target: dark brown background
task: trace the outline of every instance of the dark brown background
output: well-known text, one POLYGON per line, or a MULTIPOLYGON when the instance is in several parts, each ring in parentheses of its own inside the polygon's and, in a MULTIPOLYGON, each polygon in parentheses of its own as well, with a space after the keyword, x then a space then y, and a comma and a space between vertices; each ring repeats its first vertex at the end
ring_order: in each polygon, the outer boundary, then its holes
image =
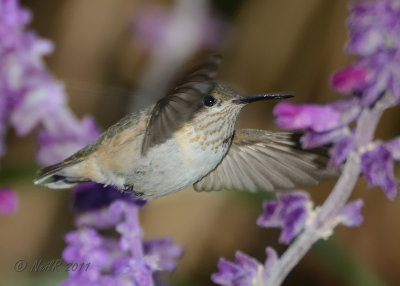
MULTIPOLYGON (((231 84, 246 95, 266 91, 287 91, 295 93, 295 102, 327 102, 340 97, 329 89, 329 78, 332 72, 349 64, 353 59, 342 52, 346 38, 345 19, 348 13, 346 0, 330 1, 251 0, 247 1, 213 1, 213 10, 226 15, 229 30, 216 49, 224 55, 224 62, 218 78, 231 84)), ((129 25, 141 2, 132 0, 79 0, 57 1, 43 0, 22 2, 35 12, 32 27, 43 37, 51 39, 55 44, 55 51, 47 60, 48 66, 57 78, 65 83, 71 109, 80 117, 92 113, 104 129, 124 115, 134 87, 138 85, 140 76, 145 69, 149 53, 132 39, 129 25)), ((241 250, 265 261, 265 246, 272 245, 282 252, 285 248, 277 244, 278 231, 261 229, 254 224, 261 211, 262 196, 233 192, 196 193, 190 188, 176 194, 155 200, 146 206, 141 213, 141 221, 146 237, 170 236, 185 247, 185 256, 179 262, 177 271, 171 276, 171 285, 212 285, 209 276, 216 271, 218 257, 224 256, 232 260, 235 250, 241 250)), ((54 191, 34 186, 31 182, 36 168, 34 158, 36 144, 34 135, 17 139, 11 130, 7 139, 8 152, 2 160, 1 185, 8 185, 16 189, 20 198, 20 209, 14 216, 0 216, 0 285, 54 285, 65 277, 59 274, 14 273, 13 266, 18 259, 26 259, 29 263, 43 256, 45 261, 60 257, 64 244, 63 235, 72 228, 73 214, 70 207, 70 197, 67 191, 54 191)), ((354 193, 355 198, 365 198, 365 222, 360 228, 352 229, 338 227, 333 238, 317 244, 290 276, 284 285, 400 285, 400 245, 400 202, 389 202, 380 189, 367 190, 365 180, 361 178, 354 193)), ((260 103, 247 107, 239 117, 238 127, 274 129, 271 103, 260 103)), ((378 132, 378 137, 387 138, 399 133, 399 110, 392 110, 386 114, 378 132)), ((333 182, 328 182, 309 190, 316 202, 322 202, 331 189, 333 182)), ((171 1, 145 1, 169 6, 171 1)))

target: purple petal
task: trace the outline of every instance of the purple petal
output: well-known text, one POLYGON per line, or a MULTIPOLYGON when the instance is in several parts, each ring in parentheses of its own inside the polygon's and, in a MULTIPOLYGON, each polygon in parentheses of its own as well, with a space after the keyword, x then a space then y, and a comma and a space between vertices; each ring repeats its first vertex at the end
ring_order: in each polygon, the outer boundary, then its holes
POLYGON ((336 142, 340 140, 348 135, 349 131, 347 127, 342 127, 344 128, 340 128, 325 132, 320 132, 308 131, 301 137, 301 141, 303 148, 309 149, 329 144, 333 142, 336 142))
POLYGON ((331 107, 311 104, 297 105, 285 102, 282 102, 277 105, 274 110, 274 115, 277 116, 276 124, 281 127, 289 130, 310 129, 317 132, 321 132, 331 130, 341 126, 341 118, 339 113, 331 107))
POLYGON ((237 262, 235 263, 228 261, 223 258, 220 259, 218 265, 218 272, 213 274, 211 278, 213 282, 219 285, 261 285, 262 281, 264 281, 266 277, 263 265, 255 259, 239 251, 237 251, 235 257, 237 262))
POLYGON ((115 260, 112 265, 112 268, 116 276, 117 275, 125 281, 122 285, 126 284, 127 285, 150 286, 153 286, 152 271, 151 267, 144 261, 128 257, 123 257, 115 260))
POLYGON ((360 66, 354 65, 337 72, 332 76, 331 83, 333 88, 340 93, 351 93, 359 89, 366 83, 368 75, 368 70, 360 66))
POLYGON ((392 158, 397 161, 400 161, 400 137, 396 137, 396 138, 389 141, 384 144, 385 148, 390 151, 392 158))
POLYGON ((243 267, 241 268, 247 269, 258 270, 258 268, 260 264, 257 260, 251 257, 240 251, 237 251, 235 255, 236 260, 239 266, 243 267))
POLYGON ((235 264, 223 258, 220 258, 218 264, 218 272, 212 274, 211 278, 213 282, 219 285, 230 285, 227 283, 230 283, 233 279, 235 275, 235 274, 239 272, 239 267, 235 264))
POLYGON ((280 243, 289 244, 291 241, 303 228, 309 212, 308 205, 310 201, 308 194, 303 192, 297 191, 298 192, 284 193, 278 193, 277 195, 278 201, 265 201, 263 205, 264 213, 260 215, 257 221, 257 225, 268 228, 273 227, 283 228, 279 239, 280 243))
POLYGON ((353 138, 352 136, 347 136, 336 143, 332 149, 331 147, 330 154, 330 159, 328 163, 328 166, 332 168, 338 168, 345 160, 350 152, 350 151, 354 149, 354 145, 353 138))
POLYGON ((183 248, 179 245, 175 244, 172 239, 164 238, 159 238, 161 239, 156 239, 144 242, 144 251, 146 255, 157 256, 158 260, 157 264, 159 269, 162 271, 168 271, 170 272, 176 269, 176 259, 183 255, 183 248))
POLYGON ((388 149, 386 149, 383 145, 378 143, 379 144, 375 144, 374 148, 363 153, 361 157, 361 161, 362 171, 367 180, 369 187, 380 186, 384 191, 386 195, 390 200, 394 200, 397 196, 398 192, 398 188, 397 181, 394 176, 394 162, 388 149))
POLYGON ((350 203, 349 203, 339 211, 339 215, 342 219, 342 223, 346 226, 351 227, 359 226, 361 225, 363 221, 363 217, 361 213, 361 210, 364 204, 363 199, 359 199, 350 203))
POLYGON ((51 79, 49 79, 44 82, 37 82, 38 86, 33 88, 25 94, 24 99, 20 103, 13 111, 10 118, 10 121, 19 136, 23 136, 27 134, 36 126, 41 122, 54 114, 59 112, 64 102, 65 98, 63 88, 51 79))
POLYGON ((362 98, 361 102, 360 102, 362 106, 369 106, 375 104, 377 100, 378 100, 388 87, 390 82, 391 76, 390 72, 386 70, 384 70, 378 74, 376 79, 369 86, 365 88, 362 94, 362 98))
POLYGON ((362 55, 370 55, 378 50, 382 46, 384 42, 384 36, 380 33, 378 29, 371 28, 367 28, 361 32, 353 32, 351 39, 347 44, 346 51, 350 53, 354 53, 362 55))
POLYGON ((83 271, 73 271, 69 272, 70 279, 73 281, 79 277, 92 283, 96 282, 101 276, 101 270, 108 262, 110 258, 107 249, 104 248, 104 243, 105 241, 101 235, 94 229, 90 228, 82 228, 82 229, 68 233, 65 238, 67 245, 62 254, 63 259, 67 262, 72 263, 91 263, 87 270, 83 271))
POLYGON ((356 3, 351 6, 351 15, 349 21, 350 38, 347 47, 347 51, 365 56, 370 55, 383 48, 391 48, 397 44, 398 44, 399 16, 399 10, 400 10, 396 1, 368 1, 366 2, 360 2, 356 3), (387 40, 392 38, 392 41, 387 40))
POLYGON ((5 214, 12 214, 16 212, 18 208, 18 198, 15 192, 10 189, 0 189, 0 213, 5 214))

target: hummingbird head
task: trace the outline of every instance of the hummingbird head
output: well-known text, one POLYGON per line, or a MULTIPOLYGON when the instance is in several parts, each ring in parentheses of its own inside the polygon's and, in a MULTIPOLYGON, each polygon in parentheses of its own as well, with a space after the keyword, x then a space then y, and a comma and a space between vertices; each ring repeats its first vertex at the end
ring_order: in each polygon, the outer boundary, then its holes
POLYGON ((292 97, 291 95, 278 93, 264 94, 255 95, 246 97, 242 96, 226 85, 219 83, 215 83, 213 88, 208 93, 203 93, 202 100, 202 106, 197 111, 195 115, 188 124, 193 126, 198 130, 207 134, 216 134, 220 133, 220 136, 226 138, 232 135, 234 131, 234 127, 238 115, 240 111, 246 104, 258 101, 272 99, 283 99, 292 97))
POLYGON ((284 99, 293 97, 292 95, 281 93, 271 93, 259 94, 245 97, 240 95, 228 86, 220 83, 216 83, 214 89, 209 93, 211 94, 204 97, 204 104, 209 107, 216 105, 221 107, 225 105, 226 107, 231 105, 236 106, 240 109, 246 104, 254 102, 263 100, 276 99, 284 99))
POLYGON ((236 122, 236 118, 240 110, 246 105, 250 103, 263 100, 276 99, 280 99, 291 98, 292 95, 280 93, 271 93, 261 94, 244 97, 239 94, 228 86, 220 83, 215 83, 214 87, 211 91, 204 95, 202 100, 203 105, 200 110, 199 115, 203 116, 208 114, 208 116, 215 116, 220 115, 219 117, 223 120, 232 120, 233 115, 236 122))

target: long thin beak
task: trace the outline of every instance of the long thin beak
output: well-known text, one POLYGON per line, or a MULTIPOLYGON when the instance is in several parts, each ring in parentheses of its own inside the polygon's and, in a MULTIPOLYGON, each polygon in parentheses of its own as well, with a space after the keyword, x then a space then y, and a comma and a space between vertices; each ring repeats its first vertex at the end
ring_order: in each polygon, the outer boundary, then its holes
POLYGON ((235 100, 231 101, 234 103, 241 104, 245 104, 253 102, 262 100, 275 99, 284 99, 293 97, 292 95, 280 93, 266 93, 268 94, 263 94, 250 96, 235 100))

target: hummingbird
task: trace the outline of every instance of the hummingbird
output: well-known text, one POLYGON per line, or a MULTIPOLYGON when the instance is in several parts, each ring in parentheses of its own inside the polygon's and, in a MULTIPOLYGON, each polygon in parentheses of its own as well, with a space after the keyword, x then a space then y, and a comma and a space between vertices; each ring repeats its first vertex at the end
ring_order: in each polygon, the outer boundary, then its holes
POLYGON ((310 150, 301 149, 300 138, 302 134, 249 129, 235 130, 235 124, 240 111, 247 104, 263 100, 286 99, 293 96, 282 93, 268 93, 244 97, 225 84, 214 80, 222 57, 215 55, 196 67, 184 77, 163 97, 155 104, 139 112, 129 114, 105 131, 93 142, 59 163, 44 168, 39 171, 34 183, 57 189, 70 188, 81 183, 92 181, 106 185, 112 185, 122 191, 130 192, 145 199, 152 199, 176 192, 192 185, 196 191, 207 191, 224 189, 233 190, 244 190, 252 192, 292 189, 298 186, 314 185, 322 180, 335 177, 337 172, 325 167, 328 158, 326 149, 322 147, 310 150))

